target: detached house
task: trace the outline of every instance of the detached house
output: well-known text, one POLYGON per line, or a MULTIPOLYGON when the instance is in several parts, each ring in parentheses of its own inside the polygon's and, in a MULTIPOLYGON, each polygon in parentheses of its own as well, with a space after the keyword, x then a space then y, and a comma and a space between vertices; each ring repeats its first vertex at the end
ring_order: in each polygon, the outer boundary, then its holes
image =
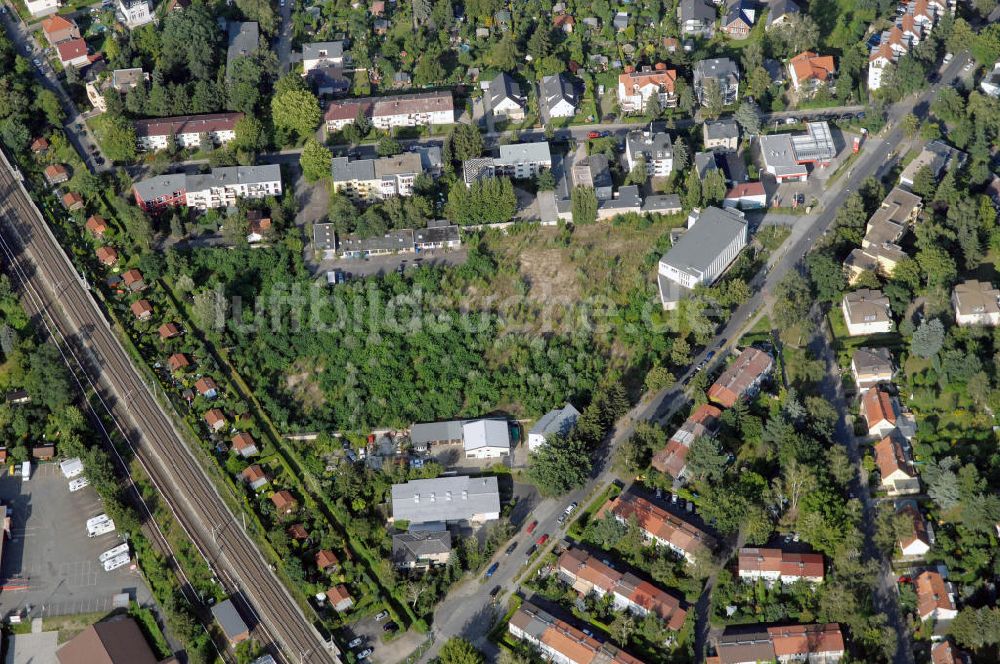
POLYGON ((148 320, 152 317, 153 310, 152 306, 147 299, 135 301, 130 307, 131 311, 137 319, 143 321, 148 320))
POLYGON ((218 432, 225 428, 226 424, 226 420, 221 410, 217 409, 211 409, 205 413, 204 420, 211 430, 218 432))
POLYGON ((290 514, 296 511, 298 507, 297 501, 289 491, 285 490, 281 490, 274 493, 271 498, 272 502, 279 514, 290 514))
POLYGON ((354 601, 352 597, 344 584, 340 584, 329 589, 326 594, 332 608, 339 613, 343 613, 349 609, 354 605, 354 601))
POLYGON ((118 257, 117 251, 113 247, 107 246, 101 246, 96 251, 96 255, 101 264, 109 267, 114 265, 117 263, 118 257))
POLYGON ((912 533, 905 535, 897 542, 903 556, 910 557, 919 557, 927 554, 932 543, 927 524, 917 507, 911 503, 907 503, 897 508, 897 514, 904 514, 912 519, 912 533))
POLYGON ((957 324, 962 326, 973 325, 985 325, 994 327, 1000 324, 1000 290, 996 289, 991 283, 974 280, 969 280, 955 285, 952 295, 952 300, 957 324))
POLYGON ((706 150, 711 150, 718 149, 734 151, 738 149, 740 133, 738 124, 732 118, 728 117, 713 121, 706 121, 702 126, 703 142, 706 150))
POLYGON ((340 563, 336 555, 330 550, 323 549, 317 552, 315 556, 315 563, 318 570, 322 572, 329 571, 334 572, 339 569, 340 563))
POLYGON ((168 358, 167 363, 171 373, 176 373, 189 367, 191 363, 187 356, 183 353, 175 353, 168 358))
POLYGON ((790 22, 791 18, 799 15, 801 12, 799 5, 793 0, 775 0, 769 4, 768 17, 765 26, 765 30, 770 30, 774 27, 784 25, 790 22))
POLYGON ((578 97, 571 81, 562 74, 558 74, 543 77, 540 85, 541 97, 549 118, 565 118, 574 116, 578 105, 578 97))
POLYGON ((69 177, 69 173, 66 167, 61 164, 53 164, 48 166, 44 170, 44 174, 48 183, 51 185, 62 183, 68 181, 69 177))
POLYGON ((519 85, 507 72, 502 72, 488 84, 485 96, 486 109, 495 116, 519 121, 524 119, 525 113, 526 99, 523 95, 519 85))
POLYGON ((216 397, 218 393, 216 382, 211 377, 203 376, 196 381, 195 388, 201 396, 211 399, 216 397))
POLYGON ((85 203, 81 195, 75 192, 67 192, 62 198, 63 205, 69 211, 77 211, 82 209, 85 207, 85 203))
POLYGON ((842 308, 849 336, 857 336, 891 332, 893 324, 889 300, 880 290, 861 289, 846 295, 842 302, 842 308))
POLYGON ((451 556, 452 548, 451 534, 447 529, 438 531, 419 531, 394 534, 392 540, 392 558, 396 567, 408 569, 423 568, 447 564, 451 556))
POLYGON ((259 464, 253 464, 244 469, 241 475, 242 478, 252 490, 258 490, 267 484, 269 480, 265 472, 259 464))
POLYGON ((161 325, 158 331, 161 340, 164 341, 178 336, 182 333, 179 327, 176 323, 171 322, 161 325))
POLYGON ((712 36, 714 29, 714 25, 718 15, 715 6, 706 0, 681 0, 678 6, 678 15, 681 35, 708 38, 712 36))
POLYGON ((535 451, 543 445, 550 436, 565 436, 571 431, 580 415, 579 411, 568 402, 563 408, 553 409, 541 417, 529 431, 528 436, 528 451, 535 451))
POLYGON ((756 12, 753 4, 748 0, 734 0, 729 6, 722 20, 721 31, 729 37, 733 39, 746 39, 749 35, 754 23, 756 12))
POLYGON ((245 458, 258 455, 259 451, 253 438, 249 433, 241 432, 232 437, 232 447, 240 456, 245 458))
POLYGON ((145 286, 143 275, 141 273, 138 269, 133 268, 122 274, 122 283, 132 292, 143 290, 145 286))
POLYGON ((668 629, 678 631, 684 624, 687 612, 681 608, 679 600, 661 589, 629 572, 620 572, 586 551, 576 548, 570 548, 563 552, 557 562, 559 578, 567 583, 583 597, 593 593, 600 597, 611 595, 614 608, 619 611, 627 611, 639 617, 652 613, 661 619, 668 629))
POLYGON ((875 461, 880 473, 882 487, 890 497, 915 494, 920 492, 919 476, 914 468, 908 450, 908 445, 902 437, 894 432, 891 432, 874 445, 875 461))
POLYGON ((917 598, 917 612, 921 621, 933 620, 938 622, 951 620, 957 616, 958 612, 956 607, 954 590, 950 583, 945 580, 939 572, 932 570, 927 570, 922 572, 915 578, 914 582, 917 598))
POLYGON ((892 353, 888 348, 867 348, 863 347, 855 350, 852 357, 851 368, 859 392, 863 392, 880 384, 891 382, 895 372, 892 353))
POLYGON ((869 436, 886 436, 895 429, 899 423, 899 409, 897 399, 881 389, 869 389, 862 398, 861 405, 862 414, 867 424, 869 436))
POLYGON ((933 643, 931 647, 931 660, 932 664, 971 664, 971 660, 967 654, 958 650, 951 641, 946 640, 933 643))
POLYGON ((87 220, 85 224, 86 230, 97 237, 102 237, 108 228, 106 220, 101 215, 92 215, 87 220))
POLYGON ((58 44, 63 42, 81 39, 81 34, 77 25, 73 21, 57 15, 42 20, 40 24, 44 35, 49 44, 54 47, 58 44))
POLYGON ((760 386, 773 367, 773 358, 767 353, 754 347, 748 347, 742 351, 736 360, 732 362, 709 389, 708 394, 709 399, 726 408, 732 407, 739 399, 753 397, 759 390, 760 386))
POLYGON ((801 580, 814 584, 821 583, 824 578, 824 560, 822 554, 814 553, 794 553, 772 548, 746 548, 739 549, 738 560, 738 574, 740 578, 752 580, 763 579, 771 583, 778 582, 788 584, 801 580))
POLYGON ((620 111, 627 113, 644 113, 650 98, 656 98, 661 108, 671 108, 677 105, 675 90, 677 75, 676 70, 668 69, 664 63, 658 63, 653 67, 644 66, 639 70, 629 67, 618 78, 618 90, 617 94, 620 111))
POLYGON ((678 516, 633 493, 627 492, 605 502, 598 512, 596 518, 601 519, 608 513, 625 525, 634 517, 646 539, 658 545, 667 547, 684 557, 688 562, 692 562, 700 556, 708 555, 716 544, 715 539, 697 527, 678 516))
POLYGON ((807 94, 815 93, 821 86, 831 84, 836 71, 833 56, 821 56, 811 51, 805 51, 795 56, 789 60, 788 67, 789 78, 796 92, 807 94))

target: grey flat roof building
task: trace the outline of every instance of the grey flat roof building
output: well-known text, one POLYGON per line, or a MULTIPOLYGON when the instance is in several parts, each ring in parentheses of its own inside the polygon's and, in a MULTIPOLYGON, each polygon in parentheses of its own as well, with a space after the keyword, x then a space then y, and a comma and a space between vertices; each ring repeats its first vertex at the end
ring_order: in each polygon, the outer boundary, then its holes
POLYGON ((414 234, 412 229, 404 229, 391 231, 383 235, 371 237, 361 237, 354 235, 349 235, 343 238, 339 244, 341 254, 346 255, 350 253, 380 253, 406 251, 412 251, 414 247, 413 240, 414 234))
POLYGON ((496 165, 505 166, 520 163, 551 163, 551 152, 547 141, 539 141, 537 142, 500 145, 499 150, 499 158, 493 161, 496 165))
POLYGON ((493 520, 499 518, 500 506, 497 477, 480 477, 456 476, 411 481, 404 484, 393 485, 391 491, 393 520, 407 520, 411 525, 429 522, 452 522, 493 520))
POLYGON ((458 225, 445 225, 443 226, 429 226, 424 229, 418 229, 414 231, 414 240, 416 244, 454 243, 460 241, 460 233, 458 225))
POLYGON ((643 202, 642 208, 642 212, 658 213, 663 214, 675 214, 681 212, 682 206, 680 196, 676 194, 668 194, 666 195, 654 195, 646 197, 643 202))
POLYGON ((211 607, 211 612, 222 629, 227 638, 231 641, 247 633, 249 629, 245 622, 236 609, 232 601, 228 599, 211 607))
POLYGON ((581 413, 571 404, 567 403, 563 408, 553 409, 541 417, 529 431, 529 435, 534 434, 543 436, 555 433, 562 435, 567 434, 579 417, 581 413))
POLYGON ((453 441, 461 441, 463 421, 459 420, 413 424, 410 430, 410 441, 415 445, 424 445, 431 443, 453 441))
POLYGON ((215 168, 209 174, 186 175, 186 190, 191 191, 200 191, 214 187, 223 187, 229 185, 249 185, 280 181, 280 166, 276 164, 266 165, 225 167, 215 168))
POLYGON ((5 664, 59 664, 56 652, 59 646, 58 640, 59 632, 55 631, 42 632, 25 634, 12 634, 8 636, 7 652, 5 664))
MULTIPOLYGON (((697 215, 696 220, 665 255, 661 259, 661 263, 671 266, 681 272, 692 275, 709 275, 708 284, 723 270, 715 269, 720 257, 735 243, 741 248, 745 243, 747 225, 740 212, 733 210, 725 210, 715 207, 707 207, 697 215), (742 243, 736 242, 740 237, 744 238, 742 243)), ((723 268, 731 262, 731 258, 721 266, 723 268)))
POLYGON ((336 235, 335 224, 331 223, 319 223, 313 225, 313 240, 314 248, 318 250, 331 250, 336 249, 336 235))
POLYGON ((355 180, 364 181, 369 181, 375 179, 375 171, 374 160, 368 159, 351 160, 347 157, 335 157, 331 163, 331 168, 332 178, 334 182, 347 182, 355 180))

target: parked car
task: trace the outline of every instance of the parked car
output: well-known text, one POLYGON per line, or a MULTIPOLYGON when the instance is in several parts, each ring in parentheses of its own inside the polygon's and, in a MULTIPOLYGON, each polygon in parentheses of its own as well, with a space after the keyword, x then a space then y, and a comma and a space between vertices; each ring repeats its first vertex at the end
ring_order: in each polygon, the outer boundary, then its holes
POLYGON ((588 139, 595 139, 600 138, 601 134, 597 131, 591 131, 587 134, 588 139))
POLYGON ((537 550, 537 546, 536 544, 532 544, 525 552, 525 556, 530 557, 537 550))
POLYGON ((534 520, 527 526, 526 531, 528 534, 532 534, 538 524, 538 520, 534 520))
POLYGON ((347 644, 348 649, 352 649, 357 647, 361 645, 364 641, 363 637, 356 637, 347 644))
POLYGON ((496 585, 490 592, 490 597, 495 599, 497 595, 501 592, 502 588, 500 585, 496 585))
POLYGON ((549 535, 547 534, 543 534, 536 542, 537 546, 543 546, 549 539, 549 535))
POLYGON ((943 60, 943 64, 947 65, 948 64, 952 61, 953 57, 954 57, 952 53, 946 53, 944 56, 943 60))
POLYGON ((372 648, 365 648, 365 649, 358 653, 357 656, 360 659, 366 658, 372 654, 373 650, 372 648))
POLYGON ((495 562, 488 568, 485 574, 485 578, 488 579, 492 577, 499 567, 499 562, 495 562))
POLYGON ((505 555, 510 555, 517 547, 517 542, 513 542, 507 547, 505 551, 505 555))
POLYGON ((383 627, 383 632, 393 633, 398 631, 399 627, 397 623, 393 622, 387 622, 383 627))
POLYGON ((607 137, 611 136, 611 132, 607 130, 603 131, 601 131, 600 134, 601 137, 607 137))
POLYGON ((387 610, 383 610, 376 614, 375 618, 376 622, 380 622, 385 619, 389 616, 389 614, 387 610))

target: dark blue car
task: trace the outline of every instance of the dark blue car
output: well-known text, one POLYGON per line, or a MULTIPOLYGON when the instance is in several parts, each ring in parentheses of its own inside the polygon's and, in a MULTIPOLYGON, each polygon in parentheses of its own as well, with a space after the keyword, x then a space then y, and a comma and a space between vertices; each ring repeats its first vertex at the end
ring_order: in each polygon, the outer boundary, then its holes
POLYGON ((499 562, 495 562, 488 568, 485 574, 485 578, 490 579, 493 575, 497 570, 499 566, 499 562))

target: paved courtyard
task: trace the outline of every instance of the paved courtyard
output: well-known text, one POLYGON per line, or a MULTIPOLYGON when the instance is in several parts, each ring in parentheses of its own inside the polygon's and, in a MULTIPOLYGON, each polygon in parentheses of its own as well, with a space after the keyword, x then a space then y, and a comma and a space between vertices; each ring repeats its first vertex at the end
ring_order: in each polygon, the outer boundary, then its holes
POLYGON ((107 573, 97 558, 101 553, 121 543, 122 539, 117 532, 91 538, 87 536, 86 520, 105 511, 98 496, 90 486, 73 494, 69 492, 68 483, 55 463, 36 465, 29 482, 22 482, 20 476, 10 477, 4 468, 0 477, 0 500, 12 510, 10 538, 4 543, 0 571, 4 587, 0 595, 0 616, 5 618, 15 613, 23 614, 29 606, 31 616, 61 615, 110 611, 114 594, 127 592, 133 600, 146 604, 153 601, 140 575, 128 565, 107 573))

